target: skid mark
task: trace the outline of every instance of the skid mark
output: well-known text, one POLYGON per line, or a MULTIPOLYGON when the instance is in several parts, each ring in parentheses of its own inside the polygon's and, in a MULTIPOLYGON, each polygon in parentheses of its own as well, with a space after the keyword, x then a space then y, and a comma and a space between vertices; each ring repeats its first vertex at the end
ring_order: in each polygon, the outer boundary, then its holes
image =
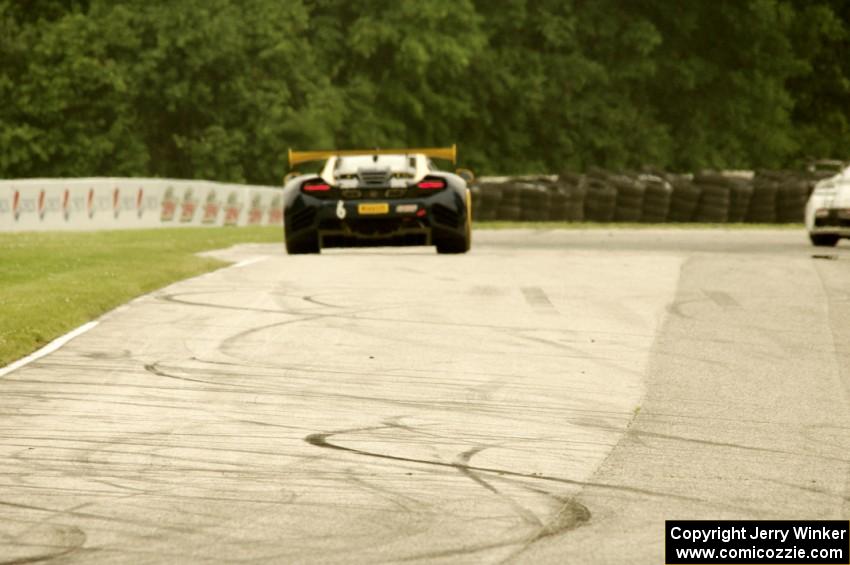
POLYGON ((460 454, 457 458, 456 467, 459 472, 492 493, 498 496, 507 503, 522 521, 531 526, 541 527, 544 525, 535 514, 520 504, 513 498, 503 493, 490 482, 481 477, 480 474, 472 470, 469 464, 471 457, 487 448, 487 446, 479 446, 470 449, 460 454))
POLYGON ((612 485, 531 473, 526 473, 497 468, 483 467, 462 464, 400 456, 390 454, 373 452, 343 446, 327 441, 331 437, 344 433, 353 433, 365 431, 382 429, 387 426, 378 426, 370 428, 311 434, 305 437, 304 441, 316 447, 338 450, 368 457, 447 468, 464 469, 484 473, 490 473, 501 476, 518 477, 536 481, 553 482, 577 486, 610 490, 663 498, 671 498, 679 500, 697 502, 706 502, 700 498, 620 485, 612 485))
POLYGON ((45 524, 38 523, 21 534, 14 536, 10 536, 12 540, 8 545, 12 548, 26 548, 33 554, 8 558, 0 556, 0 565, 20 565, 46 562, 69 556, 83 548, 87 539, 85 532, 76 526, 45 524))
POLYGON ((715 291, 703 290, 702 292, 716 304, 724 308, 739 308, 742 306, 732 296, 725 292, 719 291, 715 291))
POLYGON ((521 290, 526 301, 529 305, 540 311, 555 312, 555 309, 549 298, 541 287, 522 287, 521 290))

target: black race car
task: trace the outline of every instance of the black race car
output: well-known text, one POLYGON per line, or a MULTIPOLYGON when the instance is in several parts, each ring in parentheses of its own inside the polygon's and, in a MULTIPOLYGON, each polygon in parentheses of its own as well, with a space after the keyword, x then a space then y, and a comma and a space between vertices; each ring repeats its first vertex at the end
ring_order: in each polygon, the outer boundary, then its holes
POLYGON ((466 253, 471 247, 471 196, 465 179, 455 174, 438 170, 430 159, 455 160, 456 148, 357 151, 289 151, 290 168, 305 162, 326 160, 319 174, 299 175, 287 181, 284 188, 284 229, 287 252, 291 254, 319 253, 322 248, 341 247, 435 245, 438 253, 466 253))

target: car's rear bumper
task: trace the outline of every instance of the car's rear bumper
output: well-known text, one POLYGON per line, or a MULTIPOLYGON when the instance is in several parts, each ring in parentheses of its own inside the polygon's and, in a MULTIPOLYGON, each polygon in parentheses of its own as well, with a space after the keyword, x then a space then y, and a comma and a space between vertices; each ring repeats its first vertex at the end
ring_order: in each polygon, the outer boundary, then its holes
POLYGON ((319 235, 322 247, 372 246, 377 245, 430 245, 435 236, 462 235, 466 229, 466 213, 464 200, 453 191, 444 191, 427 198, 376 200, 325 200, 302 194, 285 210, 284 224, 287 238, 298 238, 304 235, 319 235), (386 212, 366 213, 360 205, 386 204, 386 212))
POLYGON ((809 230, 809 233, 815 235, 836 235, 843 238, 850 238, 850 227, 828 226, 819 226, 813 228, 809 230))
POLYGON ((850 237, 850 212, 843 208, 839 209, 829 209, 828 215, 814 216, 810 230, 811 234, 830 234, 839 235, 842 237, 850 237))

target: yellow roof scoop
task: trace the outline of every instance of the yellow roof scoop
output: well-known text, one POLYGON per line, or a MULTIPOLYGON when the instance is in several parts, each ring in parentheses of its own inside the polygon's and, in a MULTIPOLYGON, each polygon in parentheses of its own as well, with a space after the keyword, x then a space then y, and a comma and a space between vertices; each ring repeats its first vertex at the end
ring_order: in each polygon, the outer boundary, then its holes
POLYGON ((414 148, 392 149, 352 150, 295 151, 290 148, 288 152, 288 156, 290 168, 304 162, 324 160, 336 156, 390 155, 399 155, 422 154, 428 157, 438 159, 450 160, 453 164, 456 163, 456 143, 450 147, 442 148, 414 148))

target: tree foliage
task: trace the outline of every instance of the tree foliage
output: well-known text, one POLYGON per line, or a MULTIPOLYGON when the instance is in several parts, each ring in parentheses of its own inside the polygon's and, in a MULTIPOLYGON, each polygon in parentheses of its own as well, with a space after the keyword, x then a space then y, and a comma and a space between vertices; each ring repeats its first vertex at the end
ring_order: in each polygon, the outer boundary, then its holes
POLYGON ((844 158, 850 137, 850 61, 844 56, 850 43, 850 4, 845 0, 695 0, 686 3, 657 0, 183 0, 172 2, 132 0, 0 0, 0 177, 146 175, 277 183, 286 169, 286 148, 352 148, 460 144, 463 161, 483 173, 545 172, 592 167, 635 168, 646 165, 680 169, 789 166, 809 156, 844 158))

